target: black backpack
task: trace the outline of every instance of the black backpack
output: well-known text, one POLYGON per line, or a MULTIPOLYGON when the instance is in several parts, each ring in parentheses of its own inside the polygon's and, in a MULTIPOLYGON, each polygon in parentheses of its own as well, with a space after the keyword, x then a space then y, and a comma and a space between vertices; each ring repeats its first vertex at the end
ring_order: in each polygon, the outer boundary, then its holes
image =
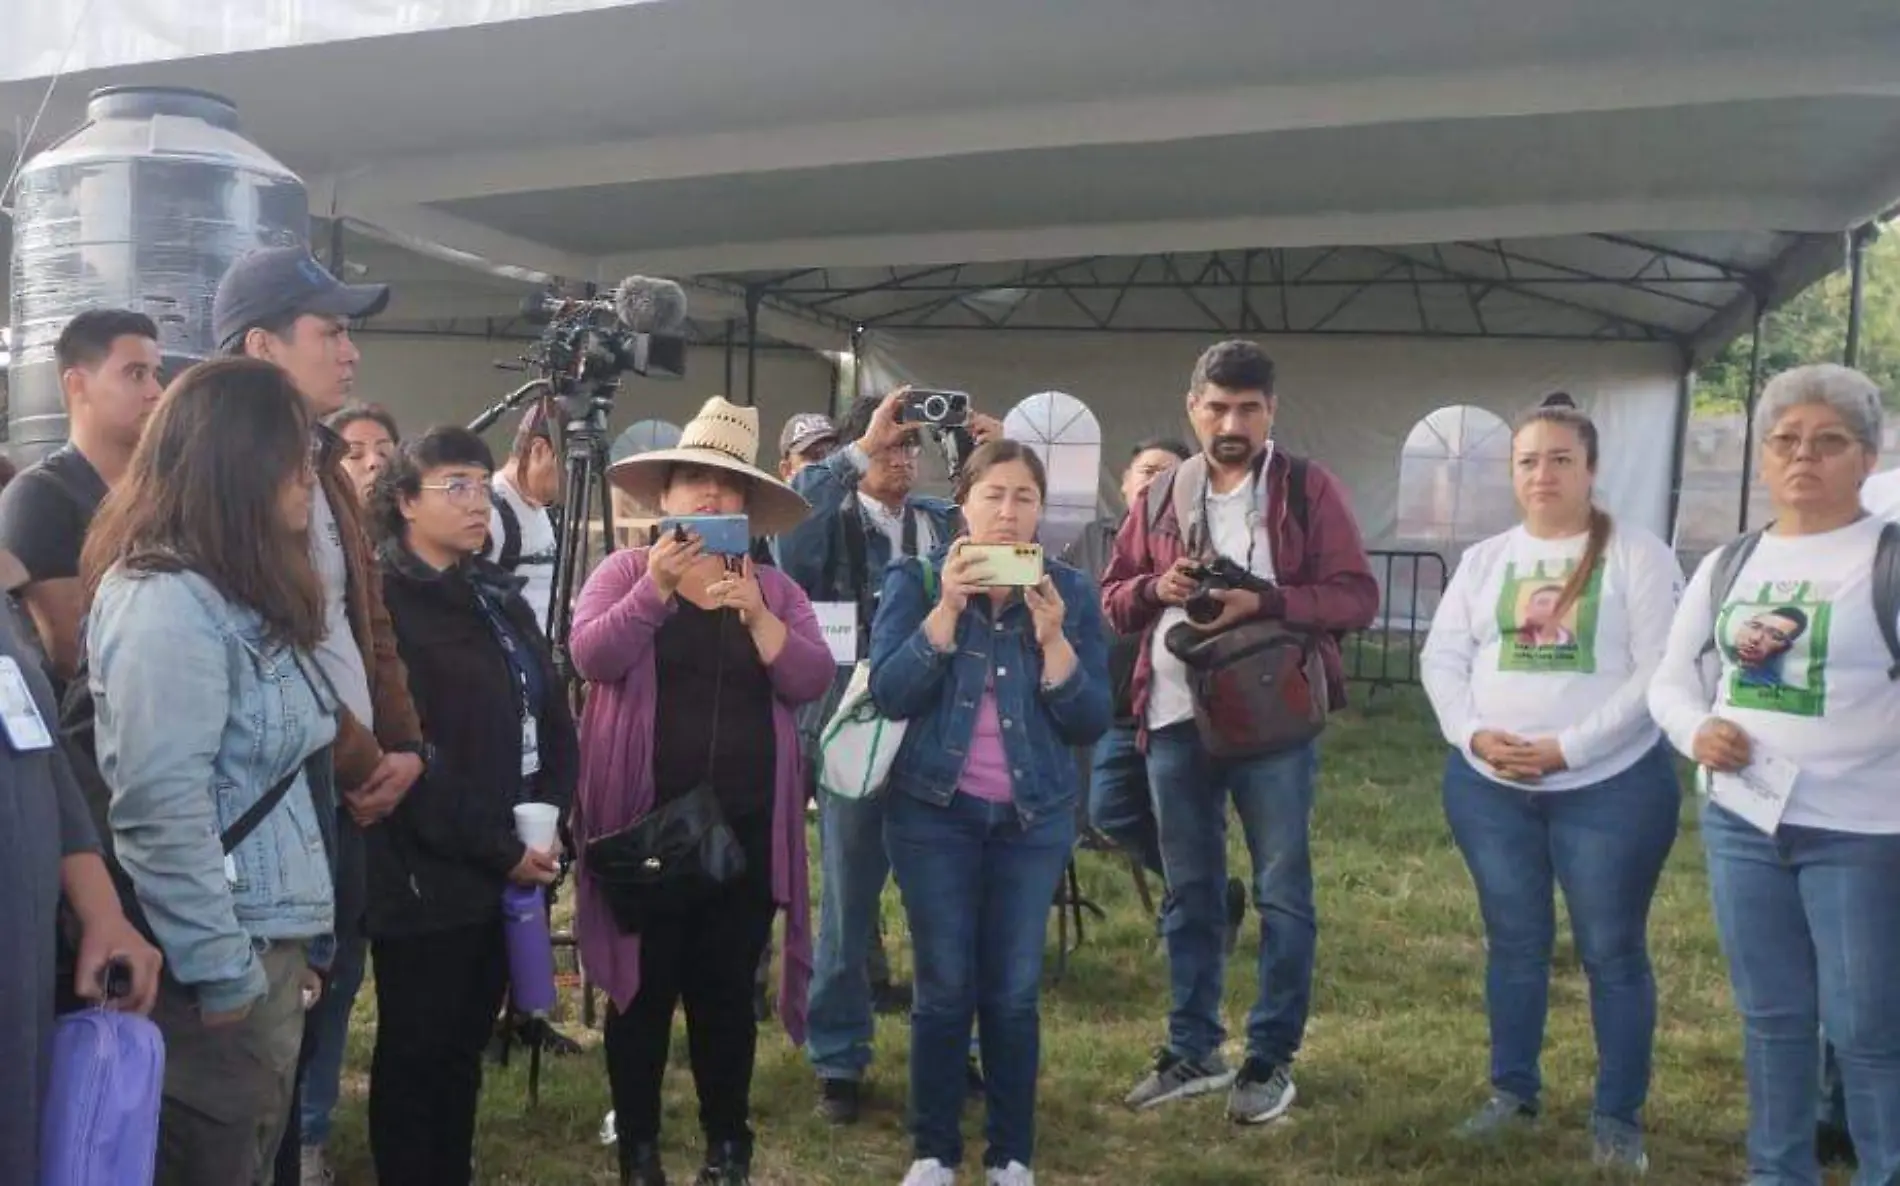
MULTIPOLYGON (((1309 508, 1307 492, 1308 461, 1304 458, 1288 454, 1288 484, 1286 504, 1289 513, 1300 528, 1303 535, 1309 534, 1309 508)), ((1150 483, 1147 489, 1145 510, 1148 528, 1153 528, 1172 499, 1176 469, 1171 468, 1163 475, 1150 483)))
MULTIPOLYGON (((1876 621, 1891 660, 1887 675, 1891 681, 1900 681, 1900 524, 1889 522, 1883 525, 1877 546, 1872 575, 1872 591, 1876 621)), ((1728 596, 1757 547, 1766 528, 1745 534, 1725 545, 1718 553, 1711 572, 1710 590, 1711 634, 1701 651, 1704 656, 1716 650, 1715 629, 1728 596)))
POLYGON ((503 569, 511 573, 519 566, 522 550, 522 529, 519 516, 511 502, 497 489, 492 496, 492 503, 501 521, 502 531, 496 563, 503 569))

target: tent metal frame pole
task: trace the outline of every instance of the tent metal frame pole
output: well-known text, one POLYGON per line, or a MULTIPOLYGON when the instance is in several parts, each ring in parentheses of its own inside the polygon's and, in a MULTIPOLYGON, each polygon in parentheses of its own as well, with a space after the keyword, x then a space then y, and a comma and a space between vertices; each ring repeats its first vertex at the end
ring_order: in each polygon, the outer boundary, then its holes
POLYGON ((340 281, 346 281, 343 273, 345 264, 344 245, 344 228, 342 219, 333 217, 329 221, 329 241, 328 245, 329 269, 332 275, 340 281))
POLYGON ((863 367, 863 348, 865 329, 861 324, 853 327, 850 337, 850 352, 852 372, 851 387, 849 398, 844 400, 843 405, 834 409, 835 415, 840 418, 847 414, 864 390, 863 367))
POLYGON ((756 407, 758 331, 758 316, 763 292, 758 286, 747 288, 745 305, 746 311, 746 406, 756 407))
POLYGON ((1749 505, 1753 474, 1755 420, 1761 380, 1762 342, 1767 303, 1759 291, 1756 295, 1751 330, 1748 390, 1746 399, 1738 516, 1738 533, 1746 533, 1749 529, 1749 505))
POLYGON ((725 328, 723 347, 723 380, 722 389, 729 399, 734 391, 735 367, 736 324, 734 319, 728 318, 724 322, 725 328))
POLYGON ((1685 348, 1682 354, 1681 369, 1678 380, 1678 400, 1673 431, 1668 509, 1666 525, 1672 547, 1679 534, 1678 516, 1680 512, 1686 464, 1686 452, 1688 428, 1692 415, 1694 365, 1692 352, 1685 348))
POLYGON ((1850 280, 1849 305, 1843 353, 1843 365, 1857 368, 1862 334, 1864 310, 1865 250, 1878 236, 1879 229, 1870 223, 1855 228, 1849 235, 1849 266, 1850 280))

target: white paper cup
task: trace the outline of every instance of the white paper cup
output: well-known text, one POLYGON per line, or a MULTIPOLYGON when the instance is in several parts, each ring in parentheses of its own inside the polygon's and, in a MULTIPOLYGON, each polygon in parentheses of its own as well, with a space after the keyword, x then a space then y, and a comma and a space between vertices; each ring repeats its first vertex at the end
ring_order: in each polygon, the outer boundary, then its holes
POLYGON ((559 809, 555 805, 537 802, 516 805, 513 810, 518 838, 531 850, 543 852, 551 851, 556 846, 559 809))

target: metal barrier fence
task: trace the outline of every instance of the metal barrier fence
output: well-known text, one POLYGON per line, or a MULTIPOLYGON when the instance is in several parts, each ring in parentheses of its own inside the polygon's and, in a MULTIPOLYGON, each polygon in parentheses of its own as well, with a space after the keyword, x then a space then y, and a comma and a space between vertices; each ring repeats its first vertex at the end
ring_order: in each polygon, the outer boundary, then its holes
POLYGON ((1419 657, 1432 616, 1450 574, 1445 559, 1437 553, 1422 551, 1373 551, 1368 553, 1381 593, 1380 614, 1371 626, 1346 638, 1342 646, 1348 681, 1372 684, 1375 692, 1381 688, 1420 684, 1419 657))

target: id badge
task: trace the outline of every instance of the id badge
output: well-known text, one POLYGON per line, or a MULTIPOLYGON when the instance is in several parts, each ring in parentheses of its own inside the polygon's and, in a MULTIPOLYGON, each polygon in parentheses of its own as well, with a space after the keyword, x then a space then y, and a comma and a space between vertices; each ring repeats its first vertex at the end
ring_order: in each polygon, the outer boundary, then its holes
POLYGON ((858 660, 858 606, 851 602, 821 602, 812 602, 812 607, 835 663, 841 666, 853 666, 858 660))
POLYGON ((521 773, 524 778, 538 773, 540 769, 538 749, 538 726, 536 720, 532 715, 524 714, 522 718, 521 731, 521 773))
POLYGON ((53 737, 33 698, 18 662, 10 656, 0 656, 0 727, 4 728, 9 745, 17 753, 41 752, 52 748, 53 737))

